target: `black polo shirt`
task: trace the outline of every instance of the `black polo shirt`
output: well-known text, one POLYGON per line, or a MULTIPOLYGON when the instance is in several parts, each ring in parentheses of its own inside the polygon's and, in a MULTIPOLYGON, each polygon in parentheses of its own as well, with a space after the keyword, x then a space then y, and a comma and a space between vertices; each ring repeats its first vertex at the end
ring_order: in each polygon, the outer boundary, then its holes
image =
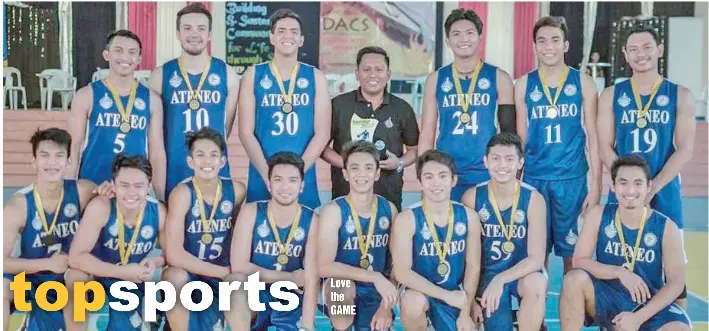
MULTIPOLYGON (((412 107, 404 100, 386 91, 382 103, 378 109, 374 110, 370 102, 364 99, 359 88, 351 92, 340 95, 332 99, 332 122, 331 137, 334 151, 341 154, 344 145, 351 140, 367 140, 401 158, 404 153, 404 146, 416 146, 419 138, 419 130, 415 114, 412 107), (376 125, 372 120, 377 120, 376 125)), ((397 174, 395 170, 382 170, 380 178, 375 184, 374 191, 396 205, 401 210, 403 182, 403 172, 397 174)), ((333 199, 349 193, 349 184, 344 179, 341 168, 331 167, 332 189, 333 199)), ((381 149, 380 154, 385 154, 381 149)))

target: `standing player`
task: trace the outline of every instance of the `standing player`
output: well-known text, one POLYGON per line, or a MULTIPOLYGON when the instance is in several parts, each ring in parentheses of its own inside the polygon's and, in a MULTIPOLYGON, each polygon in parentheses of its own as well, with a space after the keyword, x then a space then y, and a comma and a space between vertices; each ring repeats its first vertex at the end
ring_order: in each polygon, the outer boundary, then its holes
POLYGON ((417 177, 421 183, 423 197, 422 201, 403 211, 394 222, 392 233, 392 249, 394 273, 396 278, 404 287, 400 299, 401 321, 406 330, 425 330, 427 326, 426 317, 434 330, 474 330, 470 312, 478 284, 478 276, 480 271, 481 227, 477 213, 461 204, 450 200, 451 189, 457 182, 454 160, 447 154, 437 151, 428 151, 417 159, 417 177))
POLYGON ((584 323, 616 330, 691 330, 691 325, 687 315, 674 301, 680 294, 685 284, 685 259, 680 231, 675 223, 669 217, 643 204, 653 184, 650 179, 650 170, 646 161, 637 155, 620 157, 611 166, 612 186, 618 202, 592 208, 586 218, 573 258, 576 269, 572 270, 565 276, 560 299, 561 329, 566 330, 580 330, 584 323))
POLYGON ((459 201, 467 189, 490 178, 483 162, 484 145, 498 132, 495 115, 498 114, 501 131, 515 132, 513 86, 510 76, 502 70, 482 61, 477 49, 480 43, 483 24, 479 16, 471 10, 456 9, 447 18, 445 23, 446 43, 454 54, 454 62, 429 75, 426 81, 423 103, 422 127, 418 145, 419 155, 433 148, 450 154, 456 162, 458 181, 451 194, 451 200, 459 201))
POLYGON ((199 312, 188 312, 179 301, 174 308, 166 313, 172 330, 205 330, 215 328, 224 328, 225 320, 223 314, 218 308, 218 285, 229 273, 229 251, 232 235, 233 216, 245 198, 245 186, 229 178, 219 177, 219 172, 226 162, 226 144, 222 136, 214 129, 204 127, 196 133, 189 133, 186 142, 189 153, 187 164, 194 172, 194 176, 178 185, 170 196, 167 232, 166 255, 169 267, 162 273, 162 279, 171 283, 179 291, 189 281, 203 281, 212 287, 214 296, 213 303, 207 310, 199 312))
POLYGON ((380 177, 379 155, 374 144, 362 141, 352 141, 343 147, 342 157, 345 168, 342 172, 349 185, 349 195, 338 198, 322 208, 320 235, 318 246, 318 255, 319 275, 327 279, 323 286, 323 300, 326 306, 351 304, 357 307, 356 316, 330 316, 330 320, 335 330, 348 330, 353 326, 358 330, 388 330, 393 322, 392 308, 396 301, 396 288, 383 272, 392 266, 387 254, 391 223, 397 214, 396 206, 381 196, 374 194, 374 184, 380 177), (354 285, 346 289, 332 289, 330 279, 348 279, 354 281, 354 285), (345 295, 345 300, 334 303, 330 301, 332 290, 345 295))
POLYGON ((318 223, 318 217, 313 210, 298 203, 298 197, 303 188, 304 163, 294 152, 280 152, 273 155, 268 161, 268 188, 271 195, 271 200, 245 204, 239 214, 234 231, 235 237, 231 247, 231 268, 234 273, 229 280, 245 281, 248 275, 258 272, 260 280, 268 284, 264 290, 260 292, 259 302, 267 304, 278 300, 270 294, 270 284, 279 281, 289 281, 295 283, 299 288, 296 294, 299 298, 300 306, 289 313, 277 311, 267 306, 264 311, 252 312, 249 307, 246 291, 238 291, 232 297, 231 311, 226 313, 230 328, 235 331, 260 330, 266 331, 270 326, 278 330, 302 330, 315 331, 314 322, 316 310, 318 287, 318 272, 316 255, 318 223))
POLYGON ((270 41, 274 48, 274 57, 272 61, 249 67, 244 74, 239 98, 239 137, 250 160, 247 190, 247 202, 269 199, 269 193, 265 184, 268 180, 268 169, 266 160, 279 151, 291 151, 300 156, 305 163, 304 191, 299 199, 302 204, 313 209, 320 207, 320 201, 317 187, 316 162, 329 142, 331 122, 331 107, 325 76, 320 70, 298 61, 298 50, 304 44, 303 26, 299 16, 288 9, 282 9, 275 12, 270 19, 270 41))
POLYGON ((545 205, 542 196, 531 186, 516 179, 516 175, 524 163, 521 138, 512 133, 501 133, 492 138, 488 144, 484 161, 492 180, 479 184, 465 193, 462 203, 475 209, 479 215, 482 226, 482 244, 484 255, 481 268, 481 276, 477 292, 482 304, 473 303, 475 323, 484 320, 485 330, 513 330, 513 319, 511 307, 511 297, 515 295, 520 302, 519 330, 540 330, 545 315, 545 299, 548 280, 543 268, 545 257, 546 232, 545 205), (481 307, 486 308, 483 316, 481 307))
POLYGON ((148 156, 155 169, 154 189, 157 197, 164 200, 165 178, 165 148, 163 140, 163 109, 159 97, 135 79, 134 73, 141 60, 142 44, 137 35, 127 30, 119 30, 108 35, 103 56, 109 63, 109 74, 106 79, 94 82, 78 91, 72 102, 69 129, 74 140, 72 146, 72 162, 67 172, 70 177, 76 176, 78 167, 78 178, 87 179, 98 185, 106 186, 111 180, 111 166, 116 154, 148 156))
MULTIPOLYGON (((42 282, 53 281, 65 283, 64 274, 68 269, 68 252, 77 228, 82 212, 92 197, 95 186, 87 180, 77 180, 61 179, 70 161, 71 135, 62 129, 51 128, 35 132, 30 140, 33 154, 33 165, 36 171, 36 179, 34 184, 20 190, 10 198, 3 211, 3 261, 4 277, 3 310, 4 330, 8 329, 9 319, 14 298, 10 290, 10 283, 15 275, 25 273, 25 280, 33 284, 28 299, 32 305, 32 311, 23 322, 23 329, 36 331, 66 329, 62 311, 52 312, 43 311, 32 299, 32 294, 42 282), (11 256, 19 235, 20 256, 15 257, 11 256)), ((48 293, 49 302, 57 301, 56 292, 52 291, 48 293)), ((66 282, 70 292, 74 284, 66 282)), ((74 317, 68 314, 68 320, 74 317)))
POLYGON ((598 204, 601 190, 601 163, 597 145, 596 116, 597 92, 592 78, 565 64, 564 57, 569 48, 568 29, 564 18, 543 17, 536 22, 533 31, 535 51, 540 61, 540 68, 523 76, 516 81, 515 94, 517 113, 517 131, 525 143, 524 147, 525 155, 524 181, 541 193, 546 203, 547 241, 547 251, 551 252, 552 247, 557 255, 564 258, 564 273, 571 268, 571 258, 578 235, 577 220, 583 216, 588 207, 598 204), (587 156, 591 163, 590 190, 586 182, 589 168, 587 156))
MULTIPOLYGON (((112 169, 115 198, 100 196, 92 200, 84 214, 74 242, 69 253, 69 261, 72 268, 70 278, 75 281, 87 281, 93 276, 106 289, 108 302, 120 302, 121 299, 114 297, 108 291, 112 284, 123 280, 138 283, 138 289, 130 291, 140 298, 145 298, 142 282, 153 280, 156 269, 164 266, 164 258, 160 256, 149 256, 158 243, 158 237, 164 243, 163 229, 167 212, 163 204, 148 195, 151 179, 152 169, 148 160, 141 156, 126 157, 119 153, 116 158, 112 169)), ((143 301, 141 300, 137 310, 126 312, 111 310, 106 330, 134 330, 138 331, 143 329, 143 301)), ((71 330, 85 330, 84 323, 73 323, 71 330)))
MULTIPOLYGON (((161 96, 165 111, 164 125, 167 156, 167 172, 166 197, 170 196, 171 191, 183 180, 192 176, 193 172, 186 162, 189 152, 184 144, 186 133, 200 130, 203 127, 210 127, 216 130, 227 140, 231 132, 236 112, 239 82, 235 71, 226 65, 224 61, 211 57, 207 51, 207 46, 211 40, 212 32, 212 15, 201 3, 193 3, 177 12, 177 35, 182 47, 182 55, 155 69, 151 74, 149 82, 150 89, 161 96)), ((220 177, 230 177, 229 162, 220 170, 220 177)))

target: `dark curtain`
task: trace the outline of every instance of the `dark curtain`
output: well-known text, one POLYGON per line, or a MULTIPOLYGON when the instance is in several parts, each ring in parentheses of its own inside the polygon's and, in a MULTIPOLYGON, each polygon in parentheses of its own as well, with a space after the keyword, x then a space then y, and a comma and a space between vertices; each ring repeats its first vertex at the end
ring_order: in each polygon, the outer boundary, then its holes
POLYGON ((77 89, 82 87, 91 82, 91 78, 97 67, 102 68, 108 68, 108 63, 103 59, 102 52, 105 46, 105 39, 107 35, 115 29, 116 5, 111 2, 75 2, 72 4, 73 36, 73 68, 74 76, 77 77, 77 89))
POLYGON ((658 69, 660 74, 667 77, 667 60, 670 49, 668 47, 667 39, 669 26, 667 17, 656 17, 644 20, 632 19, 625 19, 618 22, 614 26, 611 42, 611 51, 612 57, 611 66, 611 79, 622 77, 630 77, 632 73, 631 69, 627 65, 621 48, 624 46, 630 30, 635 26, 640 24, 654 28, 658 34, 659 42, 664 44, 664 56, 658 60, 658 69))
POLYGON ((695 7, 695 2, 654 2, 653 7, 653 15, 656 16, 679 17, 694 17, 695 7))
POLYGON ((26 8, 5 5, 6 13, 6 21, 8 61, 8 66, 18 68, 22 75, 22 83, 26 87, 28 107, 39 108, 40 104, 39 82, 36 75, 47 68, 60 68, 59 43, 59 28, 57 3, 26 3, 30 6, 26 8))
POLYGON ((569 30, 568 37, 570 45, 569 50, 565 57, 565 62, 569 65, 577 68, 581 62, 583 51, 583 20, 584 6, 583 2, 550 2, 550 16, 563 16, 565 19, 569 30))
MULTIPOLYGON (((600 62, 612 64, 614 60, 613 56, 614 52, 611 49, 614 23, 619 21, 622 17, 633 17, 641 14, 641 2, 598 2, 597 7, 596 25, 594 39, 592 46, 592 52, 597 51, 600 55, 600 62)), ((610 74, 605 74, 606 86, 612 85, 613 80, 610 74)), ((655 1, 655 6, 659 3, 655 1)))

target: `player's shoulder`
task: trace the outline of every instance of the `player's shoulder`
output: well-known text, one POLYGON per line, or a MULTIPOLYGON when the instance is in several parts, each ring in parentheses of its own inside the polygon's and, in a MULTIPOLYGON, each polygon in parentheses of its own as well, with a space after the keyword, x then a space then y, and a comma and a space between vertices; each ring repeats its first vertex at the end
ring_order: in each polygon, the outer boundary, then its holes
POLYGON ((76 92, 75 99, 77 98, 81 99, 92 98, 93 94, 94 84, 96 82, 92 82, 82 87, 76 92))
POLYGON ((105 196, 98 195, 100 196, 95 196, 89 203, 86 208, 87 212, 89 211, 102 212, 106 212, 110 211, 112 202, 112 199, 105 196))
POLYGON ((340 201, 344 201, 345 197, 341 195, 341 197, 336 198, 322 206, 319 214, 322 215, 327 213, 330 214, 335 213, 339 213, 340 211, 340 206, 338 202, 340 201))
POLYGON ((605 88, 602 91, 599 98, 601 100, 606 100, 611 101, 615 93, 616 86, 617 84, 616 85, 612 85, 605 88))
POLYGON ((20 212, 26 210, 27 206, 27 194, 32 192, 34 185, 29 185, 22 188, 15 192, 10 198, 4 208, 4 209, 8 210, 12 210, 14 212, 20 212))
POLYGON ((519 87, 526 86, 528 79, 529 75, 536 70, 536 69, 526 73, 519 77, 514 81, 515 87, 519 87))
POLYGON ((170 200, 177 199, 185 201, 188 201, 190 197, 191 193, 191 191, 188 185, 189 180, 191 180, 191 177, 179 183, 172 191, 168 199, 170 200))
POLYGON ((512 82, 512 78, 510 74, 506 71, 502 69, 499 67, 489 64, 485 64, 495 69, 495 72, 498 79, 503 79, 508 80, 511 82, 512 82))

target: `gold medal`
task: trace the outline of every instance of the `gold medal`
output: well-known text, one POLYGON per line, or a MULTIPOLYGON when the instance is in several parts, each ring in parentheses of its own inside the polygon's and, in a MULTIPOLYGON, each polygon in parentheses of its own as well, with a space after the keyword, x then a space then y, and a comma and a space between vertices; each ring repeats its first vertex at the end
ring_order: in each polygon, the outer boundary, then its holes
POLYGON ((193 89, 189 76, 183 65, 183 61, 182 57, 178 57, 178 66, 186 86, 188 90, 188 96, 191 96, 191 99, 188 103, 189 108, 194 111, 198 110, 200 107, 200 103, 198 97, 207 78, 211 65, 212 59, 210 55, 207 60, 203 69, 197 88, 193 89))
POLYGON ((52 223, 50 224, 47 223, 46 215, 44 209, 40 195, 36 183, 34 186, 33 191, 33 195, 38 216, 42 225, 42 229, 46 234, 42 240, 46 247, 48 247, 54 244, 56 239, 53 234, 53 230, 57 223, 58 217, 60 213, 62 204, 64 197, 64 187, 62 182, 62 187, 59 199, 54 213, 54 217, 52 223))
POLYGON ((284 81, 277 68, 272 60, 269 64, 271 70, 273 74, 276 79, 277 84, 281 92, 282 98, 283 96, 284 103, 281 107, 282 111, 287 114, 294 110, 292 102, 292 98, 296 84, 296 80, 299 69, 299 63, 296 63, 292 70, 289 82, 289 87, 288 91, 285 90, 284 81))
POLYGON ((648 124, 648 122, 646 118, 645 117, 641 117, 637 119, 636 124, 638 128, 645 128, 648 124))
POLYGON ((288 256, 284 253, 277 255, 277 263, 283 266, 285 266, 288 262, 289 259, 288 256))
POLYGON ((616 210, 614 222, 616 227, 616 229, 621 246, 622 255, 623 255, 626 261, 622 266, 633 273, 639 252, 639 249, 646 221, 647 212, 647 208, 643 206, 643 213, 638 230, 636 241, 632 252, 625 252, 627 246, 622 228, 619 211, 616 210), (632 255, 629 259, 628 255, 632 255))
POLYGON ((463 95, 462 84, 461 86, 459 75, 455 62, 453 62, 452 67, 452 74, 457 96, 460 100, 461 107, 463 111, 463 114, 468 114, 467 119, 466 121, 461 114, 460 120, 463 124, 470 122, 470 116, 468 113, 468 109, 470 108, 469 98, 472 98, 475 86, 477 85, 478 76, 481 70, 482 65, 482 61, 478 59, 478 62, 472 74, 470 84, 467 93, 463 95))
POLYGON ((515 246, 513 242, 511 241, 507 241, 503 243, 502 248, 505 253, 510 254, 514 252, 515 248, 515 246))
POLYGON ((553 119, 557 117, 558 115, 558 109, 554 106, 550 106, 547 110, 547 116, 549 119, 553 119))
POLYGON ((209 233, 204 233, 201 238, 201 241, 206 245, 208 245, 212 243, 213 239, 213 235, 209 233))
POLYGON ((119 130, 123 133, 128 134, 126 133, 130 132, 131 128, 130 124, 127 122, 122 122, 119 127, 119 130))
POLYGON ((470 122, 471 118, 470 114, 469 114, 466 112, 465 112, 460 115, 460 119, 461 123, 466 124, 469 122, 470 122))
POLYGON ((447 273, 449 268, 448 267, 445 263, 441 262, 443 263, 439 263, 439 264, 437 267, 437 272, 440 276, 444 276, 447 273))
POLYGON ((46 248, 47 247, 54 245, 56 242, 54 235, 50 234, 48 234, 42 239, 46 248))
POLYGON ((359 264, 360 268, 364 269, 368 269, 369 268, 371 264, 368 258, 362 258, 359 262, 359 264))
POLYGON ((294 109, 293 104, 289 103, 290 102, 286 102, 281 106, 281 110, 285 113, 287 114, 293 111, 294 109))
POLYGON ((189 108, 194 111, 199 110, 200 106, 200 104, 199 100, 195 97, 189 103, 189 108))
POLYGON ((544 94, 550 106, 547 110, 547 118, 552 119, 556 118, 559 114, 558 108, 556 105, 559 98, 563 89, 563 86, 568 76, 569 68, 568 66, 565 66, 564 70, 559 78, 556 88, 556 92, 554 97, 552 100, 550 89, 546 80, 546 79, 541 70, 538 70, 538 74, 541 82, 544 94))
POLYGON ((145 208, 145 202, 139 207, 140 209, 132 235, 127 248, 125 246, 125 231, 124 220, 123 215, 117 202, 116 203, 116 213, 118 232, 118 237, 119 255, 122 266, 129 263, 139 232, 140 233, 142 221, 143 221, 145 208))
POLYGON ((345 199, 350 210, 351 217, 353 218, 361 257, 359 264, 362 269, 366 269, 372 264, 368 259, 368 253, 372 243, 378 207, 376 195, 373 200, 372 205, 371 214, 366 235, 366 239, 363 233, 359 215, 358 214, 355 207, 351 201, 348 194, 345 199), (366 262, 366 266, 362 265, 366 262))

